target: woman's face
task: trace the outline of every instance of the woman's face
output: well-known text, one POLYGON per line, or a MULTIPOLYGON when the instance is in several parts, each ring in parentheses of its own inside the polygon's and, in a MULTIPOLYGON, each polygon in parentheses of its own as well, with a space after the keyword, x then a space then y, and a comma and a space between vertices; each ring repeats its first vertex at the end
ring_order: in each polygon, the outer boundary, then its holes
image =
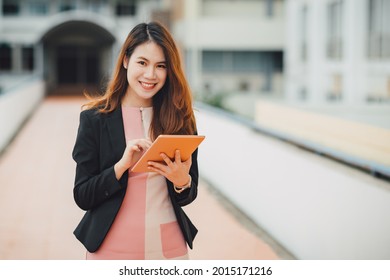
POLYGON ((127 79, 129 85, 126 94, 126 98, 128 105, 135 106, 141 106, 145 107, 152 106, 152 97, 162 88, 165 83, 167 75, 167 70, 165 57, 162 48, 155 43, 150 41, 136 47, 130 58, 124 58, 123 65, 127 70, 127 79))

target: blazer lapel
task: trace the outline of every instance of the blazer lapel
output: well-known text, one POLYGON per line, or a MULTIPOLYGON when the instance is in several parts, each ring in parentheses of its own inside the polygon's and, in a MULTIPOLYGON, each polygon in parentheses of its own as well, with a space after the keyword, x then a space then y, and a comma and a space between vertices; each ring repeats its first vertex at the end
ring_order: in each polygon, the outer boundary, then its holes
POLYGON ((109 137, 110 144, 113 157, 116 161, 121 158, 126 147, 126 142, 125 138, 123 121, 122 114, 121 106, 118 106, 118 108, 108 115, 105 124, 109 137))

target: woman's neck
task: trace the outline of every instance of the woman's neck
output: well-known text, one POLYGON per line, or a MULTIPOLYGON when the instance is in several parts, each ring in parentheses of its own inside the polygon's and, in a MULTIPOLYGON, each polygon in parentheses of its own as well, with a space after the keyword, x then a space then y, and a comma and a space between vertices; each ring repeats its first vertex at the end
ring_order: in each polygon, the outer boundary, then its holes
POLYGON ((142 108, 152 107, 153 103, 152 104, 152 100, 147 100, 132 98, 132 96, 131 95, 127 93, 122 100, 121 105, 127 107, 144 107, 142 108))

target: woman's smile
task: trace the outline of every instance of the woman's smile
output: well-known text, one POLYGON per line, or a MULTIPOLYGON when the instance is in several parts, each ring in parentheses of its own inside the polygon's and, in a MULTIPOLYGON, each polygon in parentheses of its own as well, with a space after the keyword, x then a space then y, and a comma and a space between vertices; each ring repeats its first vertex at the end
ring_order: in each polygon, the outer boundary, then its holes
POLYGON ((149 83, 140 81, 139 83, 140 83, 143 89, 147 90, 151 90, 155 87, 157 83, 149 83))

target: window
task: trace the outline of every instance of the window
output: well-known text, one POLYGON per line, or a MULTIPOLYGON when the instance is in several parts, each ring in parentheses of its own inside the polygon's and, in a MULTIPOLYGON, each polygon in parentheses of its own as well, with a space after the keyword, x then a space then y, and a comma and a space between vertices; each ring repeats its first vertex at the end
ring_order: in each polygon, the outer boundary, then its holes
POLYGON ((136 15, 136 1, 134 0, 118 0, 117 4, 116 5, 116 15, 121 16, 132 16, 136 15))
POLYGON ((370 0, 369 4, 368 31, 368 57, 373 58, 390 58, 390 16, 389 18, 390 10, 390 1, 386 0, 370 0))
POLYGON ((263 72, 271 68, 273 72, 282 72, 283 64, 283 56, 282 52, 274 51, 270 52, 254 51, 203 51, 202 58, 202 65, 203 71, 208 72, 238 73, 250 73, 263 72))
POLYGON ((264 63, 265 63, 263 54, 260 52, 249 51, 247 52, 237 51, 231 53, 232 59, 232 71, 240 73, 241 72, 259 72, 262 70, 264 63))
POLYGON ((3 0, 3 6, 2 4, 3 14, 6 15, 18 15, 20 11, 20 5, 19 1, 15 0, 3 0))
POLYGON ((327 12, 327 57, 334 59, 342 59, 342 49, 343 45, 342 38, 342 27, 343 1, 339 0, 338 1, 334 1, 329 4, 328 3, 327 12))
POLYGON ((230 64, 225 57, 224 52, 220 51, 203 51, 202 58, 202 65, 203 71, 208 72, 220 72, 227 68, 231 68, 230 64))
POLYGON ((367 76, 367 90, 366 101, 371 102, 386 102, 390 101, 390 77, 385 74, 374 74, 372 73, 367 76))
POLYGON ((33 47, 23 47, 22 50, 22 68, 23 70, 32 71, 34 68, 34 51, 33 47))
POLYGON ((340 101, 342 98, 342 90, 343 84, 342 86, 343 81, 342 80, 342 76, 339 74, 334 74, 330 76, 328 89, 327 96, 327 100, 332 101, 340 101))
POLYGON ((46 15, 48 12, 48 3, 45 1, 30 1, 29 4, 29 10, 30 14, 35 15, 46 15))
POLYGON ((87 10, 93 11, 96 12, 100 12, 103 8, 104 10, 104 6, 107 5, 107 0, 86 0, 85 3, 87 10))
POLYGON ((0 44, 0 71, 7 71, 11 70, 12 66, 12 51, 11 47, 7 44, 0 44))
POLYGON ((76 9, 76 5, 74 0, 62 0, 61 2, 60 0, 59 11, 61 12, 68 11, 76 9))
MULTIPOLYGON (((224 74, 233 75, 237 77, 243 77, 247 75, 250 77, 257 77, 261 79, 261 91, 270 92, 273 90, 275 74, 283 71, 283 51, 215 51, 210 50, 202 52, 202 71, 204 74, 212 76, 216 74, 224 74)), ((238 86, 239 90, 246 91, 251 87, 249 82, 245 79, 238 82, 238 86)))

